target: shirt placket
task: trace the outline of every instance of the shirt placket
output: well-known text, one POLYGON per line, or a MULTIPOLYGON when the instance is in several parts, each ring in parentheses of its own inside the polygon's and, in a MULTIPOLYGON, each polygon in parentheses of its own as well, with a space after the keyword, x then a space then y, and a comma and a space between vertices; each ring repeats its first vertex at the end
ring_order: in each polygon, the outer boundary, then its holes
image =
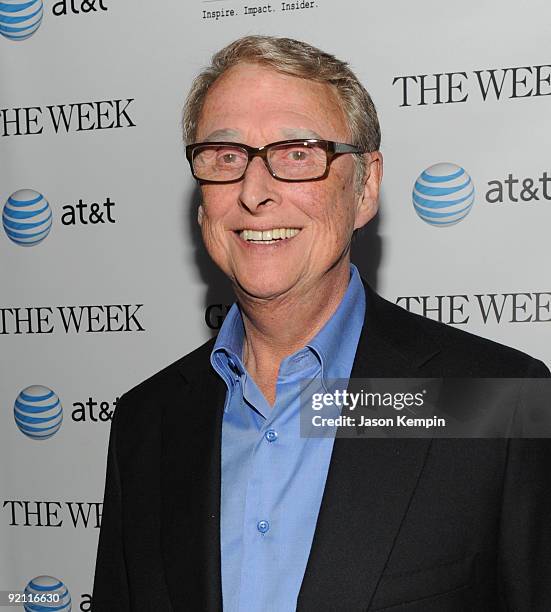
POLYGON ((271 412, 267 419, 257 413, 258 437, 250 456, 251 465, 249 481, 247 485, 243 529, 243 549, 240 597, 240 611, 245 612, 261 609, 261 602, 265 601, 263 577, 272 569, 275 561, 274 548, 277 544, 277 522, 274 515, 274 509, 276 501, 276 491, 268 476, 270 464, 273 460, 273 445, 278 435, 274 438, 276 415, 271 412), (248 602, 244 606, 242 602, 248 602))
POLYGON ((241 573, 240 602, 246 602, 246 607, 240 603, 240 611, 260 610, 264 611, 268 593, 263 578, 273 572, 280 571, 278 549, 282 535, 276 512, 276 507, 281 496, 281 483, 286 482, 289 477, 288 468, 294 465, 293 457, 299 451, 296 445, 286 451, 292 454, 281 465, 282 469, 278 470, 274 480, 269 479, 272 472, 271 468, 278 455, 278 439, 298 433, 298 416, 293 414, 298 410, 296 406, 288 405, 289 394, 286 390, 286 385, 295 385, 298 369, 303 367, 312 377, 320 374, 319 366, 312 355, 305 353, 294 357, 281 369, 282 379, 278 377, 276 403, 270 410, 266 404, 263 411, 267 418, 258 415, 258 439, 251 454, 251 466, 245 505, 242 569, 241 573), (286 414, 280 414, 281 402, 285 408, 286 414))

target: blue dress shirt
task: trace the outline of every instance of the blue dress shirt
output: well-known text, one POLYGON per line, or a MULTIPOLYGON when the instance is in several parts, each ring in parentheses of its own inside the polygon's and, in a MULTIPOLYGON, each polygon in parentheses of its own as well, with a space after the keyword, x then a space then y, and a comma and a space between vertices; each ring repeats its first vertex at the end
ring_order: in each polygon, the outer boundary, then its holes
POLYGON ((222 425, 221 468, 221 560, 223 606, 225 612, 286 612, 296 610, 297 599, 307 564, 332 452, 334 437, 300 437, 300 379, 313 379, 321 385, 332 379, 349 379, 365 315, 365 292, 357 269, 352 263, 348 288, 336 311, 321 330, 305 347, 281 361, 277 382, 275 403, 272 408, 243 365, 242 359, 244 332, 242 316, 236 304, 232 306, 220 330, 211 355, 212 366, 228 385, 222 425))

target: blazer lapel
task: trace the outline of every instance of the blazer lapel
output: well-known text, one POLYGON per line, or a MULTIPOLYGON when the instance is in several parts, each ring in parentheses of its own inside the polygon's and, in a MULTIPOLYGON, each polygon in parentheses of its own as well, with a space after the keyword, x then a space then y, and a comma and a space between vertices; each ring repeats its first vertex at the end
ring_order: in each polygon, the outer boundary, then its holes
POLYGON ((193 609, 216 612, 222 609, 220 562, 220 457, 222 415, 226 390, 224 383, 212 370, 208 362, 198 360, 205 369, 185 374, 189 381, 173 391, 170 402, 164 409, 162 433, 163 437, 161 465, 161 545, 170 598, 175 612, 193 609))
MULTIPOLYGON (((421 473, 430 445, 430 439, 349 439, 336 437, 325 488, 310 555, 298 600, 297 610, 342 611, 368 609, 392 549, 421 473)), ((396 335, 402 331, 384 319, 390 306, 372 291, 365 283, 367 303, 366 316, 350 378, 420 377, 418 365, 436 352, 433 346, 404 350, 404 344, 396 335)), ((421 338, 417 345, 424 344, 421 338)))

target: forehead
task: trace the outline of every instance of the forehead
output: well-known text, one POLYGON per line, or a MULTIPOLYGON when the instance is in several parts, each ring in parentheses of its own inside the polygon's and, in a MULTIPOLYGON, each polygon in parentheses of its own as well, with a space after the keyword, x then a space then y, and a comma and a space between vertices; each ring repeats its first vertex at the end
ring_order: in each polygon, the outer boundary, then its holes
POLYGON ((206 97, 198 120, 197 139, 203 139, 210 134, 219 130, 225 130, 241 135, 247 135, 256 127, 265 132, 280 130, 282 137, 286 137, 285 132, 300 131, 315 133, 321 138, 332 139, 346 139, 349 131, 338 95, 331 85, 280 73, 267 67, 249 63, 242 63, 229 69, 212 85, 206 97))

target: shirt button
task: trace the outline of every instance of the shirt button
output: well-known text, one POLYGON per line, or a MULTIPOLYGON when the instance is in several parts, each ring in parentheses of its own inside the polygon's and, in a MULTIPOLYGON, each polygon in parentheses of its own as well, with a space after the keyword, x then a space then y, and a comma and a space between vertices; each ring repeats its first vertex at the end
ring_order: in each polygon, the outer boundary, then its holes
POLYGON ((239 380, 240 376, 240 371, 237 365, 234 360, 230 357, 228 359, 228 364, 231 371, 233 372, 234 378, 236 381, 239 380))
POLYGON ((272 429, 269 430, 265 432, 265 439, 270 443, 275 441, 278 437, 278 435, 276 431, 272 429))
POLYGON ((264 534, 265 533, 269 530, 270 526, 267 520, 262 520, 257 523, 257 528, 259 532, 264 534))

